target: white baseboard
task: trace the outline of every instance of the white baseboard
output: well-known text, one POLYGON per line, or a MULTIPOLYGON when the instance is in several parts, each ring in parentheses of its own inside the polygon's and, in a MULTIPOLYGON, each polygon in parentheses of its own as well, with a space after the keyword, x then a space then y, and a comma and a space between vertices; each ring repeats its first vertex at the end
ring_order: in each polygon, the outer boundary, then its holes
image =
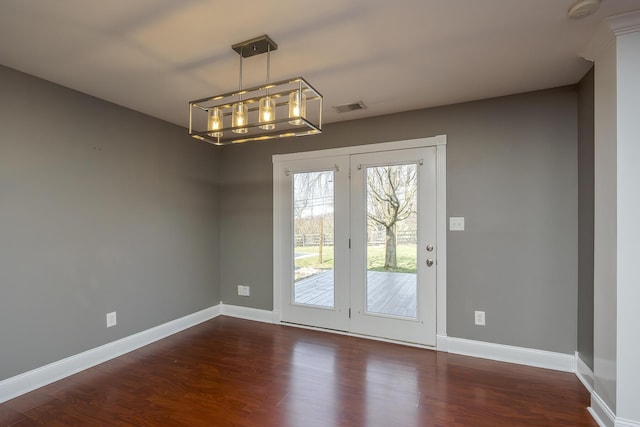
POLYGON ((596 392, 591 392, 591 405, 588 409, 589 412, 600 427, 640 427, 640 422, 619 417, 616 417, 616 415, 596 392))
POLYGON ((615 427, 640 427, 640 422, 631 420, 624 419, 619 417, 617 417, 615 423, 615 427))
POLYGON ((597 393, 593 392, 591 394, 591 405, 588 409, 589 412, 600 427, 616 427, 616 418, 614 413, 602 399, 601 399, 597 393))
POLYGON ((444 352, 448 352, 448 337, 445 335, 437 335, 436 338, 436 350, 439 351, 444 352))
POLYGON ((579 356, 578 352, 575 353, 576 363, 576 375, 588 391, 589 393, 593 393, 594 377, 594 373, 579 356))
POLYGON ((46 365, 13 377, 0 381, 0 403, 49 384, 144 346, 216 317, 220 314, 220 306, 217 305, 135 334, 46 365))
POLYGON ((458 354, 500 361, 530 366, 543 368, 567 372, 575 372, 575 356, 573 355, 534 349, 477 341, 458 338, 446 337, 448 352, 458 354))
POLYGON ((267 323, 274 323, 274 313, 273 311, 240 306, 230 305, 220 303, 221 310, 220 314, 237 318, 262 322, 267 323))

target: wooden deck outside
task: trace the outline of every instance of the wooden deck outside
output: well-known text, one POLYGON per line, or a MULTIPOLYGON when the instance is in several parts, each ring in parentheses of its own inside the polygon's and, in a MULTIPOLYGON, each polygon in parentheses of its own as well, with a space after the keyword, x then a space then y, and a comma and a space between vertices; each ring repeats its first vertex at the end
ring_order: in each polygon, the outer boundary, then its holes
MULTIPOLYGON (((368 312, 380 313, 408 317, 416 317, 416 275, 411 273, 400 273, 367 271, 368 298, 368 312)), ((295 282, 295 299, 297 303, 330 307, 334 306, 333 277, 333 270, 329 270, 295 282)))

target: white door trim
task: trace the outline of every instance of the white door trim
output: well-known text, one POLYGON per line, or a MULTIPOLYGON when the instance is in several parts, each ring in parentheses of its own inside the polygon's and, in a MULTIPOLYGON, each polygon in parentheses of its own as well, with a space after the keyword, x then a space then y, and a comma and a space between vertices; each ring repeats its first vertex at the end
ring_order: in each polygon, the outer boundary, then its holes
POLYGON ((283 232, 289 225, 283 223, 283 216, 281 210, 282 194, 288 189, 283 187, 283 179, 284 173, 283 162, 294 160, 375 152, 424 147, 436 147, 437 177, 436 191, 437 207, 436 217, 438 257, 437 262, 436 296, 437 300, 436 307, 437 312, 436 333, 440 336, 446 336, 446 306, 447 302, 446 293, 446 253, 446 149, 447 139, 446 135, 439 135, 433 137, 338 148, 277 155, 272 155, 273 167, 273 295, 274 322, 281 322, 281 295, 284 269, 282 263, 290 260, 279 260, 278 254, 287 243, 282 240, 283 232))

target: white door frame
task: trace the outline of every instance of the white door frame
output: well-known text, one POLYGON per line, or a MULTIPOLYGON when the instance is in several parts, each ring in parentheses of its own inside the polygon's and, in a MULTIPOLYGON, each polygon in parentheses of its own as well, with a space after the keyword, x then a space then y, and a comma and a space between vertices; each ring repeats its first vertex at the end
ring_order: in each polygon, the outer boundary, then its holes
POLYGON ((285 173, 283 162, 303 159, 358 154, 423 147, 436 147, 436 199, 437 207, 436 218, 437 240, 436 244, 439 249, 437 253, 436 302, 436 333, 439 342, 441 337, 446 337, 446 287, 447 264, 446 259, 446 151, 447 135, 439 135, 433 137, 339 148, 277 155, 272 155, 273 167, 273 265, 274 272, 273 281, 273 317, 274 323, 281 323, 281 298, 282 284, 285 279, 283 272, 288 270, 285 264, 291 261, 279 259, 278 254, 282 253, 282 248, 291 242, 284 241, 282 231, 291 224, 284 224, 281 206, 283 192, 290 190, 284 187, 282 178, 285 173))

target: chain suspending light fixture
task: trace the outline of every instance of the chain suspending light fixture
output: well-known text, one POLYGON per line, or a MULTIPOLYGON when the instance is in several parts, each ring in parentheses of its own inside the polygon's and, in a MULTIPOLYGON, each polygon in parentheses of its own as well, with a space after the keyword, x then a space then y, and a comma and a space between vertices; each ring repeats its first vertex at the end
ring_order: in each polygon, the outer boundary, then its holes
POLYGON ((193 137, 217 145, 222 145, 282 137, 311 135, 321 133, 323 97, 302 76, 276 82, 270 82, 270 60, 271 52, 277 49, 277 45, 266 35, 231 46, 240 56, 239 91, 194 100, 189 103, 189 134, 193 137), (266 81, 265 85, 242 89, 242 75, 243 59, 263 53, 267 53, 267 66, 266 81))

